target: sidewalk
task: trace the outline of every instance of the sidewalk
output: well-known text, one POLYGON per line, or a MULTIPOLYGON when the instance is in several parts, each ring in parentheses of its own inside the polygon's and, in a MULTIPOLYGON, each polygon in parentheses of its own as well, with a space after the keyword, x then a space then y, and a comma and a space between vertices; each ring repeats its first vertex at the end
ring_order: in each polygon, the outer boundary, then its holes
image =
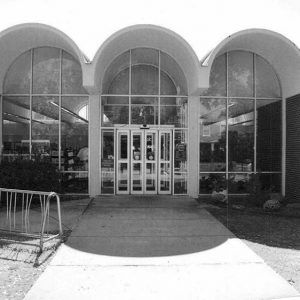
POLYGON ((267 299, 281 299, 285 298, 300 299, 298 292, 271 269, 253 252, 204 209, 199 207, 195 200, 185 197, 123 197, 104 197, 95 200, 85 213, 66 244, 62 245, 48 267, 24 299, 156 299, 267 299))

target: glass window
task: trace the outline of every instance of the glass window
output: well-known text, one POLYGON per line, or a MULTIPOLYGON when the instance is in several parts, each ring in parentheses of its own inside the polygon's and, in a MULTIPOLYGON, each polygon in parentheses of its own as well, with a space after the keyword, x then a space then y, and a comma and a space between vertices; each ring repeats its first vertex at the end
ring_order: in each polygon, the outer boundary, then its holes
POLYGON ((63 58, 60 49, 48 47, 41 47, 26 52, 16 59, 10 68, 5 78, 4 89, 7 94, 3 99, 3 140, 4 148, 3 154, 8 160, 18 156, 29 158, 31 153, 33 159, 37 156, 48 159, 64 172, 62 179, 62 188, 63 192, 82 193, 88 192, 88 175, 87 171, 88 155, 88 97, 62 97, 61 106, 58 97, 63 93, 85 93, 82 84, 82 74, 80 64, 69 54, 63 51, 63 58), (59 127, 60 112, 61 114, 61 135, 63 140, 59 141, 59 127), (20 94, 18 93, 28 94, 28 97, 8 96, 8 94, 20 94), (33 78, 31 78, 31 65, 33 65, 33 78), (62 91, 59 85, 62 75, 62 91), (60 141, 63 150, 59 153, 60 141), (60 66, 62 66, 62 74, 60 74, 60 66), (32 84, 33 91, 29 90, 32 84), (31 129, 31 141, 30 138, 30 127, 31 129))
POLYGON ((153 97, 147 97, 149 98, 143 97, 132 97, 131 100, 132 105, 131 106, 131 124, 158 124, 158 99, 153 97))
POLYGON ((261 190, 266 191, 268 191, 280 193, 281 191, 281 176, 283 175, 276 173, 275 174, 269 173, 261 173, 263 174, 259 174, 259 178, 260 186, 261 190))
POLYGON ((244 51, 231 51, 216 58, 211 69, 210 86, 200 99, 200 178, 199 185, 200 193, 211 193, 213 184, 224 181, 215 178, 215 174, 219 178, 218 172, 224 172, 223 176, 228 178, 228 189, 230 194, 249 193, 252 177, 256 173, 260 174, 261 184, 273 189, 271 181, 276 181, 276 190, 280 189, 281 158, 282 157, 281 136, 281 94, 279 81, 271 65, 261 57, 253 53, 244 51), (214 95, 222 95, 225 99, 215 99, 214 95), (226 85, 229 89, 226 97, 226 85), (229 148, 226 156, 226 144, 229 148), (228 138, 228 143, 226 143, 226 134, 228 138), (229 60, 226 65, 226 56, 229 60), (228 78, 225 77, 228 72, 228 78))
POLYGON ((181 97, 169 97, 165 98, 165 97, 160 99, 160 124, 165 125, 175 125, 175 127, 183 128, 188 127, 187 120, 188 122, 188 107, 187 98, 181 97))
POLYGON ((242 173, 236 173, 232 174, 229 174, 228 187, 228 192, 231 194, 246 194, 251 192, 252 176, 254 175, 247 173, 248 174, 242 173))
POLYGON ((5 77, 4 84, 4 94, 29 94, 30 90, 31 68, 31 51, 27 51, 19 56, 12 64, 8 70, 5 77))
POLYGON ((201 99, 200 102, 200 172, 215 171, 226 171, 226 99, 201 99))
POLYGON ((281 91, 279 81, 275 72, 271 65, 265 60, 261 57, 257 55, 256 56, 256 96, 259 97, 266 97, 273 98, 280 97, 281 95, 281 91))
POLYGON ((82 72, 81 67, 78 61, 74 59, 74 57, 66 52, 64 51, 63 50, 62 59, 62 93, 65 94, 86 94, 86 92, 82 85, 82 72))
POLYGON ((35 156, 46 157, 50 157, 52 151, 57 151, 59 142, 59 116, 58 101, 58 97, 42 97, 36 96, 32 98, 32 154, 35 156))
POLYGON ((169 55, 163 52, 160 52, 160 64, 161 72, 160 77, 161 83, 160 81, 161 88, 160 95, 187 95, 187 84, 185 76, 181 68, 175 60, 169 55))
POLYGON ((281 171, 281 100, 257 100, 257 171, 281 171))
POLYGON ((63 173, 62 174, 62 191, 65 193, 70 193, 87 194, 88 192, 88 174, 87 172, 75 173, 70 173, 65 172, 63 173))
POLYGON ((42 48, 38 48, 34 49, 33 56, 33 93, 38 94, 59 94, 60 69, 60 50, 56 48, 44 47, 42 48))
POLYGON ((227 190, 226 174, 222 173, 200 173, 199 178, 199 193, 202 194, 212 194, 213 192, 217 192, 219 193, 223 191, 227 190))
POLYGON ((136 65, 132 66, 132 81, 131 92, 132 94, 147 95, 158 95, 158 69, 156 66, 148 65, 136 65))
POLYGON ((111 97, 101 97, 102 105, 102 126, 107 127, 111 127, 115 125, 116 124, 129 124, 129 97, 113 96, 111 97))
POLYGON ((79 117, 79 112, 82 107, 86 107, 88 104, 88 97, 62 97, 61 110, 61 118, 62 122, 61 127, 61 145, 64 157, 64 161, 62 164, 62 171, 88 171, 88 156, 89 152, 88 145, 88 120, 80 116, 79 117))
POLYGON ((254 97, 253 80, 253 54, 249 52, 243 51, 232 51, 228 53, 228 92, 229 96, 236 97, 254 97))
POLYGON ((3 139, 3 148, 2 155, 5 160, 13 160, 17 157, 29 157, 29 143, 30 121, 30 110, 28 109, 30 104, 30 97, 3 97, 3 139))
POLYGON ((158 75, 158 69, 159 53, 157 50, 148 48, 139 48, 131 50, 131 65, 132 63, 131 72, 131 94, 148 95, 158 95, 158 85, 159 87, 158 80, 159 76, 158 75))
POLYGON ((105 73, 103 80, 102 90, 103 94, 129 94, 129 77, 130 51, 127 51, 116 58, 109 66, 109 67, 105 73))
POLYGON ((254 170, 254 100, 238 99, 229 99, 228 106, 228 145, 229 151, 228 155, 229 165, 229 171, 239 171, 250 172, 254 170))
POLYGON ((212 66, 210 73, 209 89, 203 93, 203 95, 218 96, 226 96, 227 84, 226 73, 226 54, 223 54, 215 59, 212 66))

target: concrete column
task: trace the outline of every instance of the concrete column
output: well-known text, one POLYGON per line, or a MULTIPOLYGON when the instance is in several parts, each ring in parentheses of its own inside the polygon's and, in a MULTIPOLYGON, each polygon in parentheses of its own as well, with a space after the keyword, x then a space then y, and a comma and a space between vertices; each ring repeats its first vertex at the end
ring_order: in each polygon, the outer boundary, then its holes
POLYGON ((1 157, 3 149, 3 121, 2 106, 2 96, 0 96, 0 160, 1 162, 1 157))
POLYGON ((188 110, 189 116, 189 120, 188 124, 189 132, 188 158, 188 195, 195 198, 198 196, 198 188, 199 182, 198 184, 199 162, 199 141, 198 143, 199 135, 198 117, 199 115, 199 106, 200 98, 193 96, 194 97, 189 97, 188 102, 189 112, 188 110))
POLYGON ((284 197, 286 193, 286 99, 287 98, 283 97, 282 102, 282 170, 281 185, 282 187, 281 192, 284 197))
POLYGON ((93 197, 100 194, 100 124, 100 95, 90 95, 89 98, 89 195, 93 197))

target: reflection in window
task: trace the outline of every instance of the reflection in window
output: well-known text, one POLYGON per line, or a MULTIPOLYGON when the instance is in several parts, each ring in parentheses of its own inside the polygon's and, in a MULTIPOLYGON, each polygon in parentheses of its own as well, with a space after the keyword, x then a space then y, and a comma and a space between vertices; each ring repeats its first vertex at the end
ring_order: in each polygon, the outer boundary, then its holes
POLYGON ((52 151, 58 151, 59 143, 58 144, 59 130, 59 110, 57 106, 58 104, 58 97, 43 97, 37 96, 32 98, 32 152, 33 156, 50 157, 52 151), (51 104, 56 102, 56 105, 51 104))
POLYGON ((114 132, 112 131, 102 131, 101 146, 102 144, 101 151, 101 193, 104 194, 113 194, 114 192, 114 132))
POLYGON ((226 171, 226 100, 222 99, 201 99, 200 102, 200 169, 202 172, 213 171, 226 171), (207 135, 205 129, 209 126, 211 134, 207 135))
POLYGON ((220 193, 228 189, 227 188, 226 175, 222 173, 201 173, 199 177, 199 193, 202 194, 210 194, 214 192, 220 193))
POLYGON ((281 154, 281 94, 279 81, 271 65, 259 55, 244 51, 231 51, 216 58, 211 68, 210 83, 209 89, 204 92, 200 100, 200 169, 199 192, 205 194, 210 193, 220 187, 225 188, 232 194, 243 194, 250 193, 252 177, 258 172, 262 188, 280 191, 281 154), (214 96, 218 95, 219 99, 214 96))
POLYGON ((31 51, 27 51, 19 56, 13 63, 9 68, 6 74, 4 81, 4 94, 29 94, 30 90, 31 68, 31 51))
POLYGON ((64 51, 62 53, 62 93, 65 94, 86 94, 86 92, 82 85, 82 74, 81 67, 79 63, 73 56, 68 53, 64 51))
POLYGON ((149 124, 151 125, 158 124, 158 99, 153 97, 152 98, 138 97, 132 97, 131 100, 131 123, 134 124, 149 124))
POLYGON ((253 54, 249 52, 243 51, 232 51, 228 53, 228 96, 246 97, 250 97, 254 96, 253 81, 253 54))
POLYGON ((206 95, 219 97, 228 95, 227 94, 227 90, 226 86, 227 82, 226 76, 226 64, 227 56, 225 55, 221 55, 214 60, 211 70, 210 75, 210 85, 208 90, 203 93, 203 96, 206 95))
POLYGON ((187 163, 187 156, 188 134, 187 130, 175 130, 174 133, 174 194, 186 194, 187 192, 187 174, 188 170, 187 163))
POLYGON ((239 171, 252 172, 254 168, 254 100, 238 99, 230 99, 228 107, 229 112, 228 117, 228 134, 229 164, 229 171, 239 171))
POLYGON ((257 100, 257 113, 256 117, 257 121, 257 171, 281 171, 281 100, 269 100, 257 100))
POLYGON ((102 126, 109 127, 113 127, 116 125, 139 124, 162 125, 167 125, 179 128, 186 128, 188 120, 187 98, 181 96, 187 94, 187 86, 185 77, 179 65, 167 54, 154 49, 144 48, 136 48, 120 55, 111 63, 106 72, 103 81, 102 89, 105 96, 102 96, 102 126), (127 102, 121 101, 126 95, 128 95, 127 102), (161 95, 169 95, 164 97, 161 95))
POLYGON ((188 118, 188 109, 187 98, 179 98, 181 97, 172 98, 166 97, 168 98, 162 98, 160 101, 160 124, 165 125, 173 125, 176 127, 183 128, 185 128, 189 125, 187 124, 188 118))
POLYGON ((236 173, 232 174, 229 174, 228 185, 228 192, 231 194, 246 194, 251 192, 252 176, 254 175, 247 173, 236 173))
POLYGON ((3 124, 3 144, 2 155, 3 159, 8 160, 12 160, 18 157, 29 157, 30 149, 29 151, 30 117, 30 97, 3 97, 3 102, 2 106, 3 112, 2 116, 3 124))
POLYGON ((62 97, 62 105, 61 118, 62 122, 61 127, 61 147, 63 154, 63 162, 61 167, 63 171, 88 171, 88 120, 82 117, 78 114, 80 107, 87 105, 88 99, 83 97, 62 97))
POLYGON ((82 86, 82 78, 81 67, 74 57, 60 49, 49 47, 42 47, 29 50, 18 57, 12 64, 8 70, 4 80, 3 113, 3 158, 12 160, 20 156, 34 159, 38 156, 51 161, 63 172, 62 179, 62 192, 86 193, 88 189, 88 100, 87 96, 67 97, 63 94, 84 94, 85 92, 82 86), (21 93, 25 96, 14 96, 21 93))
POLYGON ((56 48, 44 47, 42 48, 38 48, 34 49, 33 54, 33 93, 40 94, 58 94, 59 92, 60 65, 60 50, 56 48))

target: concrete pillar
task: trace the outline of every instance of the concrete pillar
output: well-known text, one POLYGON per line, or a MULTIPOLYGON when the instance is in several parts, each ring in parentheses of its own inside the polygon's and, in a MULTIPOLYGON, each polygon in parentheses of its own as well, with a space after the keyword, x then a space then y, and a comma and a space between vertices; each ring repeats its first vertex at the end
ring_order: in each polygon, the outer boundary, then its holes
POLYGON ((281 187, 282 187, 281 190, 282 195, 285 196, 286 192, 286 97, 283 97, 282 102, 282 168, 281 187))
POLYGON ((198 196, 198 188, 199 182, 198 184, 199 162, 199 141, 198 143, 199 135, 199 127, 198 123, 199 109, 200 105, 199 104, 200 100, 198 96, 189 97, 188 102, 189 112, 188 110, 189 115, 189 119, 188 126, 189 130, 188 161, 188 195, 195 198, 198 196))
POLYGON ((3 147, 3 122, 2 107, 2 96, 0 96, 0 160, 1 162, 3 147))
POLYGON ((101 121, 100 114, 100 95, 90 95, 89 98, 89 195, 93 197, 100 194, 100 136, 100 119, 101 121))

